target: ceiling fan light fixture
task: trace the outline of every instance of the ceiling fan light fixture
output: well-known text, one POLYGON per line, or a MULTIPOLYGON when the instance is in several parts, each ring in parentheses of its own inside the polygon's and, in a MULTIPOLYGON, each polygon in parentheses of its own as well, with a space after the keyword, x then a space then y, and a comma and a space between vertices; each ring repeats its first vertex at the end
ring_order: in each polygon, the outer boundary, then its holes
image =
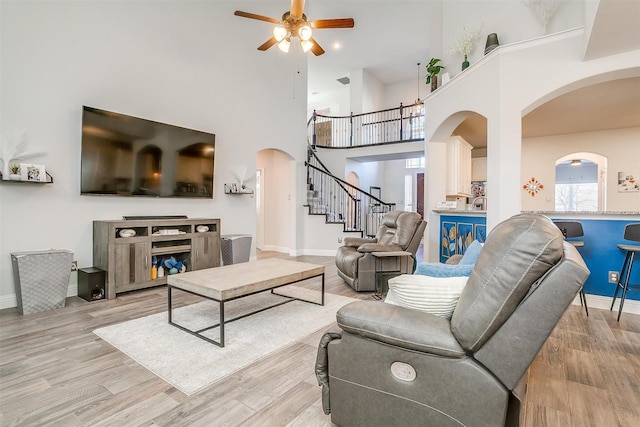
POLYGON ((307 52, 313 47, 314 43, 309 40, 302 40, 300 41, 303 51, 303 52, 307 52))
POLYGON ((287 53, 288 53, 290 46, 290 40, 288 39, 283 39, 278 43, 278 47, 282 52, 287 53))
POLYGON ((580 166, 582 165, 582 161, 579 159, 575 159, 570 162, 570 166, 580 166))
POLYGON ((275 39, 279 42, 280 42, 286 38, 288 32, 286 28, 285 28, 281 25, 279 25, 273 28, 273 35, 275 39))
POLYGON ((308 25, 302 25, 298 30, 298 35, 302 41, 308 41, 312 36, 312 30, 310 26, 308 25))

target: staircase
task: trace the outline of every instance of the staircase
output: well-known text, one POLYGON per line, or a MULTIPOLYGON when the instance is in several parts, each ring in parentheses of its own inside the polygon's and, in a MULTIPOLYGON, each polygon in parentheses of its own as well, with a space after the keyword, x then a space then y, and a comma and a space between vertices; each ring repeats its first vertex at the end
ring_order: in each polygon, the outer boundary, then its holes
POLYGON ((307 170, 307 206, 309 215, 324 215, 326 224, 342 224, 344 232, 353 232, 363 236, 374 236, 379 227, 384 214, 395 209, 395 204, 385 202, 365 191, 352 185, 331 173, 322 163, 313 150, 309 145, 306 164, 307 170))
POLYGON ((336 176, 321 162, 316 153, 316 149, 349 149, 376 145, 424 141, 424 115, 421 102, 411 105, 368 113, 340 117, 314 114, 308 123, 308 143, 306 167, 307 171, 307 206, 309 215, 324 215, 326 224, 343 224, 343 232, 353 232, 363 236, 374 236, 380 226, 383 216, 388 212, 396 209, 395 203, 386 203, 373 195, 351 184, 336 176))

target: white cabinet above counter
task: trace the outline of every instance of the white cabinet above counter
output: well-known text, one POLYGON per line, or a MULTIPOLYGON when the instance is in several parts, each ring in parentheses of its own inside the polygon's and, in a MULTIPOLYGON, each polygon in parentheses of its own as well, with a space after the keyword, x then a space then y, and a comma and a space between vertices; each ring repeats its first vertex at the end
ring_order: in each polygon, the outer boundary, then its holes
POLYGON ((465 139, 459 136, 453 136, 447 142, 447 169, 446 192, 446 196, 462 196, 467 197, 471 196, 471 172, 472 166, 471 151, 473 148, 465 139))

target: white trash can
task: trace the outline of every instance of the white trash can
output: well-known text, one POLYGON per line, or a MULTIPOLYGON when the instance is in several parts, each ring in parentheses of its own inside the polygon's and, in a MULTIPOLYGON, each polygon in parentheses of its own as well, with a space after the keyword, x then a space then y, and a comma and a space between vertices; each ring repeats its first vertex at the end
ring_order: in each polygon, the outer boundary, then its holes
POLYGON ((25 315, 64 307, 66 299, 73 258, 73 252, 61 249, 51 249, 49 250, 11 253, 15 289, 18 308, 21 314, 25 315))
POLYGON ((252 236, 250 235, 236 234, 221 235, 222 243, 222 254, 223 264, 226 265, 248 262, 250 257, 251 242, 252 236))

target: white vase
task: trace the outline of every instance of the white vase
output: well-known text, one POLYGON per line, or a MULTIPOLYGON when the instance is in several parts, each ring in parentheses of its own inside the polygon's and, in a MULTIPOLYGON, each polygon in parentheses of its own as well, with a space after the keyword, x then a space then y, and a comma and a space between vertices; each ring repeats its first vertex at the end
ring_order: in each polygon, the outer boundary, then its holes
POLYGON ((19 174, 10 174, 9 177, 12 180, 21 180, 21 175, 19 174))

